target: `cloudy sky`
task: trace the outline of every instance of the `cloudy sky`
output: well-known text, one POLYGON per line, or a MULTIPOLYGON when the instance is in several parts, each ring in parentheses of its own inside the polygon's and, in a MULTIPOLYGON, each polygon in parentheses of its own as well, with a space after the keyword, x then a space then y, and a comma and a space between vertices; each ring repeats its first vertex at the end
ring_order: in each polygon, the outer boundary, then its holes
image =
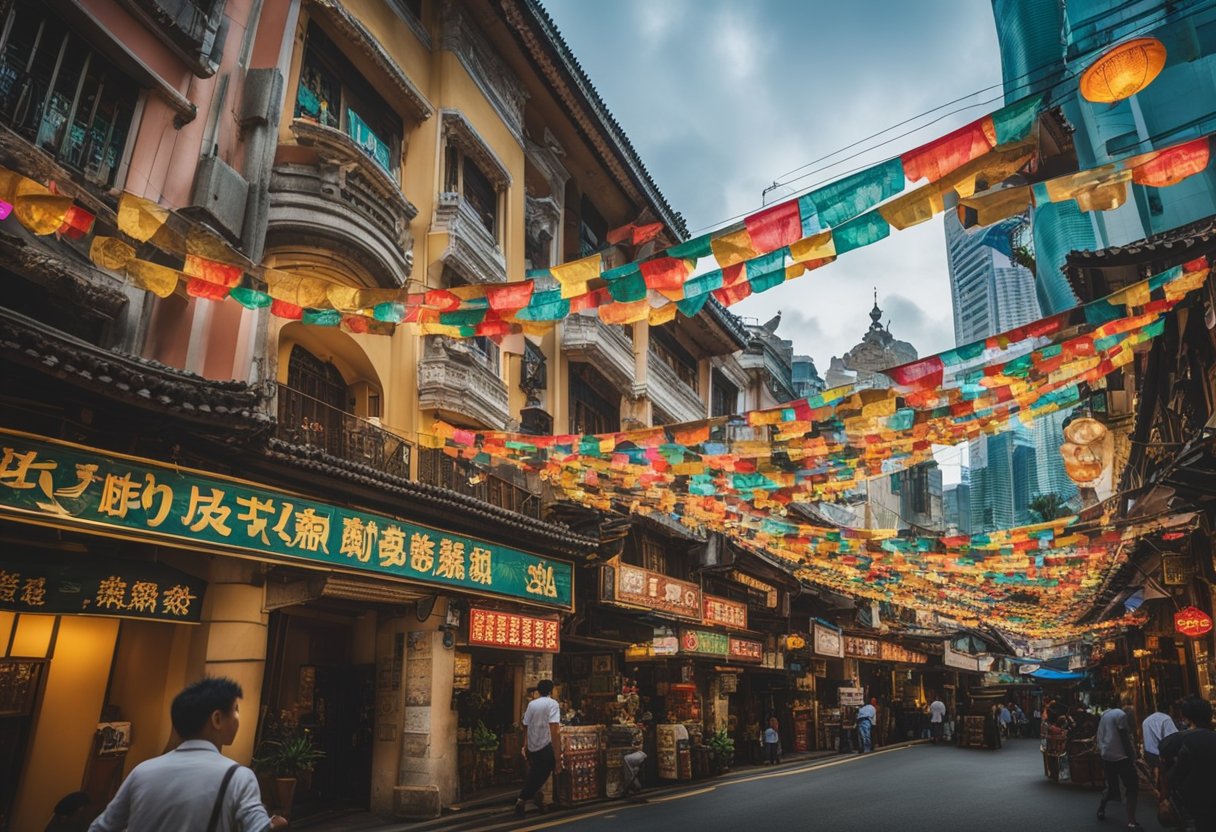
MULTIPOLYGON (((766 197, 769 204, 869 164, 897 155, 1000 106, 1000 64, 990 3, 985 0, 851 0, 847 3, 765 0, 542 0, 600 93, 633 142, 661 190, 695 233, 761 207, 763 190, 775 181, 789 182, 766 197), (881 131, 889 132, 823 162, 816 161, 881 131), (894 129, 887 129, 957 99, 962 101, 894 129)), ((943 227, 939 218, 842 257, 836 263, 732 307, 736 314, 766 320, 781 309, 783 316, 779 334, 794 340, 797 352, 811 354, 822 375, 830 360, 855 344, 867 328, 874 286, 894 334, 927 355, 954 345, 943 227)))

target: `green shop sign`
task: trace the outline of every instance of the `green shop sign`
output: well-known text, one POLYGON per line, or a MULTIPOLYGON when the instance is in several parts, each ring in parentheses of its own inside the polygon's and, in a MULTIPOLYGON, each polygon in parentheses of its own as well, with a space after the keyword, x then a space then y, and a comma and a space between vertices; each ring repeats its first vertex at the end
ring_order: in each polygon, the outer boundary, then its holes
POLYGON ((556 560, 380 515, 319 502, 225 477, 0 429, 0 512, 18 519, 202 548, 217 548, 313 562, 568 609, 572 607, 573 564, 556 560))

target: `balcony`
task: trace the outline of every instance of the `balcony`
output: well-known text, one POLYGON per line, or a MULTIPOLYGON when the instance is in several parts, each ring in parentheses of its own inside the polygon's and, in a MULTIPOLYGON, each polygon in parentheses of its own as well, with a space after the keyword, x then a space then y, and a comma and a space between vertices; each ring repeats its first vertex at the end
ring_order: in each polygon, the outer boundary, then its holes
POLYGON ((418 389, 419 407, 424 410, 438 410, 462 420, 471 419, 488 428, 500 430, 507 428, 510 421, 508 390, 506 384, 484 356, 472 345, 442 336, 428 336, 425 340, 422 358, 419 364, 418 389))
POLYGON ((633 343, 621 327, 604 324, 596 317, 572 314, 561 323, 561 346, 564 353, 572 360, 590 363, 622 394, 634 399, 641 392, 637 389, 633 343))
POLYGON ((395 476, 409 478, 413 448, 410 442, 384 429, 372 421, 341 410, 280 383, 278 391, 278 423, 275 431, 278 438, 294 445, 317 448, 334 457, 365 465, 395 476))
POLYGON ((648 357, 648 381, 646 385, 645 394, 653 405, 672 417, 677 422, 683 422, 706 418, 707 412, 706 406, 699 393, 680 378, 675 370, 651 351, 648 357))
POLYGON ((418 210, 404 195, 397 181, 342 131, 303 119, 295 119, 290 127, 298 145, 315 151, 316 164, 297 162, 276 164, 271 175, 268 223, 268 247, 298 244, 327 244, 369 270, 383 287, 394 288, 403 287, 412 273, 414 241, 410 226, 418 210))
POLYGON ((458 492, 498 507, 539 519, 541 515, 541 501, 540 496, 502 477, 489 473, 472 470, 468 463, 449 456, 439 449, 422 449, 420 452, 418 478, 421 482, 458 492))
POLYGON ((458 193, 442 192, 438 195, 431 232, 448 234, 448 244, 439 259, 440 268, 449 268, 470 283, 501 283, 507 280, 505 256, 498 242, 468 200, 458 193))

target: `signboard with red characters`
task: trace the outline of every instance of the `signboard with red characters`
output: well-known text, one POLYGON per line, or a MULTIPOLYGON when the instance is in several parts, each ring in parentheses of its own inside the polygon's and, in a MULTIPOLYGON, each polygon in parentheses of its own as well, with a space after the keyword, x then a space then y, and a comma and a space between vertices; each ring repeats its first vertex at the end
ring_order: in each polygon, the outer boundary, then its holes
POLYGON ((747 629, 747 604, 708 594, 703 594, 703 623, 738 629, 747 629))
POLYGON ((761 662, 764 657, 764 646, 762 642, 730 635, 728 643, 728 658, 731 660, 749 662, 761 662))
POLYGON ((1196 607, 1192 606, 1179 610, 1175 615, 1175 623, 1176 631, 1183 635, 1194 638, 1198 638, 1211 632, 1213 628, 1213 622, 1211 617, 1196 607))
POLYGON ((469 645, 495 647, 537 652, 556 653, 560 651, 559 624, 557 618, 545 618, 473 607, 469 613, 469 645))

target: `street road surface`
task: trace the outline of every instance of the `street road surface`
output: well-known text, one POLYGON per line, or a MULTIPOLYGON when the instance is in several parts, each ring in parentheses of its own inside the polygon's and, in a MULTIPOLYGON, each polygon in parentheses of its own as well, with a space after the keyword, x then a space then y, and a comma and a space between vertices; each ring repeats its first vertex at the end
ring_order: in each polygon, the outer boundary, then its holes
MULTIPOLYGON (((863 756, 846 756, 773 770, 761 769, 732 781, 710 782, 683 793, 656 795, 646 804, 595 805, 580 814, 560 816, 529 815, 524 823, 494 822, 480 824, 478 829, 557 830, 564 832, 720 832, 765 832, 825 830, 832 832, 972 832, 1064 832, 1108 830, 1118 832, 1126 828, 1122 805, 1110 804, 1104 823, 1095 818, 1099 792, 1049 782, 1043 775, 1038 739, 1012 740, 1000 751, 963 750, 950 746, 918 745, 863 756)), ((1142 792, 1138 819, 1148 832, 1162 832, 1155 818, 1156 801, 1142 792)))

